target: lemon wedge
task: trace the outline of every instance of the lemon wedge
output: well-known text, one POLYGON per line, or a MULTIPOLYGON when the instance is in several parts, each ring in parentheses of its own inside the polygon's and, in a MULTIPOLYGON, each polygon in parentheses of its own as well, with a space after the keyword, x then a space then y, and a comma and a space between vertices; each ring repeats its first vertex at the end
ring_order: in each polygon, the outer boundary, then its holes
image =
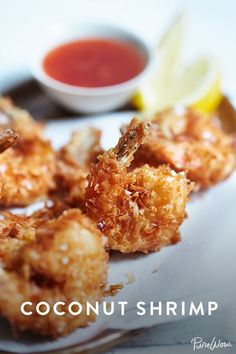
POLYGON ((221 76, 219 66, 214 58, 206 57, 197 58, 195 61, 186 67, 183 67, 181 63, 181 56, 185 27, 185 15, 180 15, 171 26, 169 30, 164 35, 154 55, 154 61, 151 73, 142 84, 139 90, 133 99, 132 103, 138 110, 149 112, 157 112, 176 105, 181 105, 193 107, 198 110, 204 113, 209 113, 216 109, 222 97, 221 88, 221 76))

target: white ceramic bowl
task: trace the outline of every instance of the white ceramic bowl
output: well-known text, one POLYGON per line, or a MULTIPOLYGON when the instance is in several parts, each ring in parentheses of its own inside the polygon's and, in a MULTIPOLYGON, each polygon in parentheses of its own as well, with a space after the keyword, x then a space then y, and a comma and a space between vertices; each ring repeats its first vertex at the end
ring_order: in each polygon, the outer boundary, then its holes
POLYGON ((91 24, 80 24, 76 25, 54 25, 41 40, 37 44, 37 48, 33 51, 34 53, 30 63, 32 74, 48 94, 58 103, 71 111, 90 114, 108 111, 116 109, 126 104, 130 99, 139 86, 140 82, 150 67, 151 59, 150 50, 143 40, 131 32, 111 25, 91 24), (120 84, 105 87, 93 88, 87 88, 65 84, 53 79, 43 70, 42 63, 44 57, 50 50, 57 46, 79 38, 88 38, 90 37, 100 37, 104 38, 117 39, 131 43, 143 53, 146 61, 143 71, 132 79, 120 84))

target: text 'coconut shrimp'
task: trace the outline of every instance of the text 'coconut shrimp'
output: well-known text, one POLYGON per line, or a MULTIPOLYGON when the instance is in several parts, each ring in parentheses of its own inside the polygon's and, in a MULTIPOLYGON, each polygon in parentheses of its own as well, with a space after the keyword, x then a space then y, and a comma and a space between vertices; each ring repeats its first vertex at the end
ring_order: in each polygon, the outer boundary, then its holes
MULTIPOLYGON (((7 318, 13 327, 22 331, 31 330, 39 334, 49 336, 51 335, 55 337, 67 334, 78 327, 83 327, 95 320, 94 313, 88 316, 84 309, 87 302, 93 305, 102 299, 106 282, 108 257, 104 247, 105 239, 93 223, 77 209, 66 210, 59 218, 40 223, 38 226, 32 225, 30 239, 26 241, 23 234, 21 238, 25 240, 12 255, 0 270, 0 314, 7 318), (40 316, 34 308, 32 316, 25 316, 20 311, 21 306, 26 300, 35 304, 44 301, 52 306, 60 300, 67 305, 75 301, 79 302, 83 309, 79 316, 74 316, 69 313, 59 317, 53 310, 46 316, 40 316)), ((22 224, 24 220, 19 217, 18 223, 22 224)), ((15 236, 7 234, 5 239, 15 236)))
POLYGON ((96 221, 98 227, 108 238, 109 248, 127 253, 138 251, 145 252, 157 250, 166 245, 176 242, 179 238, 178 229, 185 217, 185 209, 188 196, 193 186, 187 180, 185 172, 177 173, 165 165, 158 168, 153 168, 146 165, 129 172, 128 167, 133 159, 133 155, 143 142, 148 130, 148 125, 133 119, 127 131, 120 139, 116 147, 97 157, 99 161, 91 170, 88 177, 88 186, 85 193, 87 213, 89 217, 96 221))
POLYGON ((4 187, 2 196, 0 203, 2 206, 27 205, 35 201, 46 197, 50 189, 54 187, 55 155, 50 143, 43 138, 41 125, 35 122, 29 113, 13 105, 9 99, 0 97, 0 131, 7 129, 13 129, 19 136, 16 143, 6 151, 0 155, 0 172, 4 187))
POLYGON ((152 121, 152 125, 149 133, 144 143, 135 155, 133 166, 138 166, 147 163, 152 166, 156 167, 161 164, 165 163, 170 165, 176 171, 187 171, 187 177, 191 180, 195 182, 195 189, 203 188, 207 188, 227 178, 234 171, 236 162, 236 153, 233 145, 234 139, 222 131, 217 120, 207 116, 202 115, 189 109, 178 112, 177 110, 170 110, 157 114, 152 121))

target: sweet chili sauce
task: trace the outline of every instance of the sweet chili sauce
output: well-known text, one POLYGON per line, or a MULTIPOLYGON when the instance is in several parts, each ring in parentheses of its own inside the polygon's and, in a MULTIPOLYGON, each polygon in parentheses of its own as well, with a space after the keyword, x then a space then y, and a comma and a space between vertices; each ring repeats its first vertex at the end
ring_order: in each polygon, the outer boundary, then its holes
POLYGON ((47 75, 54 79, 66 84, 77 86, 90 88, 103 87, 119 84, 129 80, 133 78, 143 70, 145 65, 145 58, 142 52, 137 49, 133 44, 127 42, 112 39, 94 38, 89 38, 66 43, 55 48, 46 55, 43 61, 43 68, 47 75))

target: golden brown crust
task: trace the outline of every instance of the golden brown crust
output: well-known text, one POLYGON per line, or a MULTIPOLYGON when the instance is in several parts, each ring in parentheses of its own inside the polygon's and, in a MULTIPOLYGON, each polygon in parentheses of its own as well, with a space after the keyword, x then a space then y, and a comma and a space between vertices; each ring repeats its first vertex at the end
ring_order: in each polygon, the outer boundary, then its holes
POLYGON ((37 138, 33 140, 19 139, 19 141, 12 147, 0 155, 0 164, 1 176, 3 183, 3 192, 0 204, 5 206, 22 205, 28 205, 38 200, 44 199, 47 197, 49 190, 54 187, 54 179, 53 181, 55 166, 55 155, 51 147, 50 143, 37 138))
POLYGON ((0 129, 10 128, 15 130, 20 136, 14 145, 6 151, 0 155, 0 169, 3 186, 3 191, 0 205, 7 206, 20 205, 24 206, 46 197, 50 189, 54 187, 55 155, 50 143, 43 138, 41 126, 33 120, 29 113, 13 105, 8 99, 0 98, 0 129))
MULTIPOLYGON (((18 135, 12 130, 9 129, 4 131, 0 134, 0 154, 7 150, 10 147, 14 144, 18 137, 18 135)), ((3 181, 0 174, 0 200, 1 200, 3 193, 3 188, 4 186, 3 181)))
POLYGON ((100 145, 101 132, 95 128, 88 127, 80 131, 73 133, 69 142, 59 150, 57 161, 57 168, 55 176, 57 186, 53 193, 54 197, 62 198, 69 205, 75 207, 79 207, 84 210, 85 206, 84 194, 87 183, 86 178, 89 172, 90 167, 95 163, 99 154, 103 151, 100 145))
POLYGON ((36 225, 35 220, 24 215, 15 215, 11 213, 7 212, 2 212, 0 216, 1 220, 0 221, 0 265, 2 268, 6 268, 12 263, 16 256, 19 250, 25 243, 33 241, 35 238, 35 227, 36 225))
POLYGON ((55 337, 68 334, 76 328, 85 326, 90 322, 95 320, 94 315, 87 316, 85 312, 85 305, 87 301, 93 304, 102 299, 106 282, 108 257, 104 249, 104 239, 93 223, 77 209, 71 209, 63 213, 59 218, 42 223, 36 228, 35 240, 21 245, 16 253, 13 261, 8 263, 7 268, 1 270, 0 285, 0 313, 8 319, 12 325, 22 330, 30 330, 42 335, 51 335, 55 337), (82 313, 78 316, 72 316, 68 312, 63 316, 58 316, 52 311, 46 316, 41 316, 37 314, 34 307, 32 316, 24 316, 20 311, 20 305, 26 301, 30 301, 35 305, 41 301, 45 301, 53 306, 58 301, 64 301, 67 307, 73 301, 79 301, 83 307, 82 313))
POLYGON ((0 97, 0 130, 11 129, 15 131, 22 137, 30 139, 34 137, 42 137, 43 131, 43 125, 36 122, 29 113, 29 112, 14 105, 10 98, 6 97, 0 97))
POLYGON ((207 188, 227 178, 235 170, 236 157, 235 150, 233 146, 233 138, 222 131, 217 121, 211 117, 203 116, 189 109, 179 114, 172 109, 156 115, 153 120, 150 132, 143 145, 135 155, 133 166, 138 166, 146 163, 155 167, 164 163, 168 164, 177 171, 181 171, 186 170, 188 178, 196 183, 196 189, 203 188, 207 188))
POLYGON ((188 195, 193 186, 189 184, 184 172, 178 174, 167 166, 162 166, 157 169, 151 168, 147 165, 128 173, 127 168, 132 160, 135 151, 143 141, 147 132, 147 125, 133 120, 130 124, 126 134, 119 140, 118 144, 114 149, 110 149, 98 158, 100 162, 92 168, 88 177, 88 185, 85 195, 86 199, 87 215, 96 221, 99 228, 108 238, 109 247, 115 250, 119 250, 126 253, 139 251, 146 252, 157 250, 166 245, 177 241, 178 237, 178 229, 180 225, 185 217, 185 208, 188 195), (120 146, 125 143, 125 146, 120 146))

